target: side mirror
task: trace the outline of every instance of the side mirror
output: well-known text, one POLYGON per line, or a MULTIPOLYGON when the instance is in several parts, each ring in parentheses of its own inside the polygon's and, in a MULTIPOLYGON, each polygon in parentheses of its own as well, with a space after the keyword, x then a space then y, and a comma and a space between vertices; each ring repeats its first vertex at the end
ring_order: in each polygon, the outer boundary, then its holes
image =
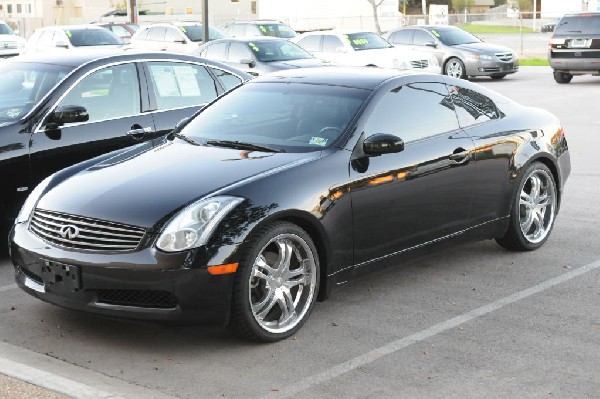
POLYGON ((435 48, 437 48, 437 44, 436 43, 432 41, 429 41, 425 43, 425 46, 435 48))
POLYGON ((55 47, 60 48, 67 48, 69 47, 67 42, 62 40, 57 40, 55 44, 55 47))
POLYGON ((404 150, 404 141, 395 135, 379 133, 373 135, 369 137, 363 141, 363 149, 364 153, 368 156, 378 156, 384 154, 392 153, 396 153, 400 152, 404 150))
POLYGON ((251 68, 255 67, 255 61, 249 58, 243 58, 238 61, 238 63, 242 64, 247 65, 251 68))
POLYGON ((56 108, 52 115, 52 122, 53 122, 60 126, 68 123, 85 122, 89 120, 89 115, 87 110, 85 107, 76 105, 64 105, 56 108))

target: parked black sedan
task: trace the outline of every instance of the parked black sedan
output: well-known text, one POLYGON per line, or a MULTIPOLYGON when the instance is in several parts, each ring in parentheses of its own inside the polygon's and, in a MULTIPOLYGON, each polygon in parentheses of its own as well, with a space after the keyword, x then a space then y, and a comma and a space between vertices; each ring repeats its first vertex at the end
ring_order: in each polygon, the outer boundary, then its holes
POLYGON ((221 64, 192 57, 173 54, 131 54, 127 55, 79 53, 39 55, 17 57, 0 64, 0 185, 2 192, 0 199, 0 231, 11 224, 31 189, 46 177, 62 168, 107 152, 147 141, 154 141, 174 128, 178 121, 195 113, 200 105, 211 101, 251 76, 221 64))
POLYGON ((157 148, 146 143, 73 166, 45 179, 28 198, 13 228, 11 250, 18 286, 37 298, 66 307, 108 315, 148 319, 194 319, 228 324, 244 336, 271 342, 293 335, 305 323, 317 297, 325 299, 332 288, 372 268, 401 263, 410 258, 451 243, 495 238, 500 245, 513 250, 533 250, 543 245, 552 230, 570 168, 569 154, 561 123, 548 111, 522 106, 470 82, 438 75, 403 73, 370 68, 344 69, 332 67, 287 71, 261 77, 241 85, 202 110, 195 118, 166 137, 157 148))

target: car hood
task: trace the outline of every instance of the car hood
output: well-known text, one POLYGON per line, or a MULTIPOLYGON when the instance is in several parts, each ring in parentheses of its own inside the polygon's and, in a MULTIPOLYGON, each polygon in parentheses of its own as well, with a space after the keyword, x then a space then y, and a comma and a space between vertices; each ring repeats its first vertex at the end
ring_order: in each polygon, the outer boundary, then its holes
POLYGON ((332 65, 331 63, 317 58, 309 58, 305 59, 298 59, 294 60, 278 61, 269 62, 266 64, 273 68, 278 70, 298 68, 313 67, 318 67, 332 65))
POLYGON ((139 146, 80 171, 60 183, 47 192, 40 200, 37 208, 128 224, 148 229, 173 212, 195 200, 221 189, 226 189, 233 184, 245 184, 254 179, 263 177, 319 157, 321 152, 303 153, 286 153, 252 152, 219 147, 198 146, 182 142, 177 139, 173 141, 168 140, 158 147, 139 146))
POLYGON ((21 43, 25 42, 25 39, 21 38, 20 36, 8 34, 0 34, 0 42, 14 42, 16 43, 21 42, 21 43))
POLYGON ((507 47, 499 45, 482 42, 472 43, 454 46, 453 47, 457 49, 461 49, 468 52, 491 54, 500 53, 504 53, 506 52, 513 53, 513 50, 507 47))

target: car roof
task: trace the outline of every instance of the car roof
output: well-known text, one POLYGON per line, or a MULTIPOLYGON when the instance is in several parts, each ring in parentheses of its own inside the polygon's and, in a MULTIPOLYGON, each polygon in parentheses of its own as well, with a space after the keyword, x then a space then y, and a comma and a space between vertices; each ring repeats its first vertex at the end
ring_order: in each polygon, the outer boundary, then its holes
POLYGON ((245 36, 241 37, 227 37, 219 39, 211 40, 210 42, 230 41, 234 41, 247 43, 254 42, 276 41, 283 42, 281 41, 290 43, 288 39, 278 37, 266 36, 245 36))
POLYGON ((277 71, 254 79, 248 83, 261 82, 279 82, 283 81, 291 83, 300 83, 320 85, 351 87, 362 89, 373 90, 380 84, 392 78, 401 76, 414 75, 424 75, 420 73, 373 67, 344 67, 328 66, 326 67, 304 68, 277 71))
POLYGON ((87 63, 95 63, 101 65, 107 64, 112 62, 153 59, 154 60, 167 60, 172 59, 195 62, 201 62, 208 65, 217 66, 226 70, 235 71, 238 75, 249 78, 250 76, 243 72, 214 61, 194 56, 175 53, 163 52, 128 52, 109 50, 104 51, 95 51, 91 52, 85 51, 74 51, 50 53, 44 53, 23 55, 11 58, 8 62, 41 63, 56 65, 62 65, 74 67, 78 67, 87 63))
POLYGON ((37 30, 66 30, 85 29, 103 29, 103 28, 97 25, 87 24, 82 24, 80 25, 63 25, 44 27, 36 29, 37 30))
POLYGON ((346 30, 342 29, 329 29, 327 30, 322 30, 306 32, 301 35, 302 36, 314 35, 321 34, 319 35, 325 34, 329 34, 341 36, 346 35, 353 34, 366 33, 377 34, 373 32, 367 29, 368 30, 362 30, 350 29, 346 30))

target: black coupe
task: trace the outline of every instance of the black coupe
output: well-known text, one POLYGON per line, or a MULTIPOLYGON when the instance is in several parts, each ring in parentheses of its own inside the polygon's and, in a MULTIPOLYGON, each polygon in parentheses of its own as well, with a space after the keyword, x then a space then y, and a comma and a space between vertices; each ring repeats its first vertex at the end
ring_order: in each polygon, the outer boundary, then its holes
POLYGON ((548 111, 526 107, 470 82, 442 76, 371 69, 327 68, 286 71, 249 81, 226 94, 167 136, 158 147, 145 143, 72 166, 45 179, 28 198, 11 232, 11 251, 18 285, 30 294, 57 305, 106 315, 159 320, 193 319, 228 324, 244 336, 264 341, 277 341, 296 333, 307 319, 317 298, 325 299, 332 288, 376 267, 400 264, 431 249, 470 240, 491 239, 512 250, 534 250, 547 241, 559 209, 562 191, 570 170, 569 154, 561 123, 548 111))

